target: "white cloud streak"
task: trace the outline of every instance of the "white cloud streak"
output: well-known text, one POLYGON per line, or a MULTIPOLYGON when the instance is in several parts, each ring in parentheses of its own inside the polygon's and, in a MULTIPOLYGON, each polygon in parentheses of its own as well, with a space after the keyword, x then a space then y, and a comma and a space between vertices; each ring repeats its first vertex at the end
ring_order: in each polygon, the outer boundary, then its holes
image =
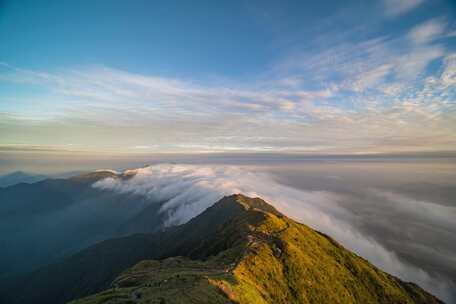
POLYGON ((431 42, 436 39, 442 36, 445 30, 446 26, 442 19, 438 18, 432 19, 427 21, 412 28, 409 34, 409 39, 416 44, 423 44, 431 42))
POLYGON ((396 64, 396 68, 395 69, 397 78, 400 80, 406 80, 415 79, 420 76, 421 76, 427 66, 433 61, 439 58, 442 58, 445 54, 444 49, 438 46, 430 46, 426 47, 418 48, 412 52, 404 54, 400 56, 395 60, 396 64))
POLYGON ((385 8, 385 11, 386 15, 392 17, 396 17, 404 14, 416 8, 424 2, 424 0, 383 0, 385 8))

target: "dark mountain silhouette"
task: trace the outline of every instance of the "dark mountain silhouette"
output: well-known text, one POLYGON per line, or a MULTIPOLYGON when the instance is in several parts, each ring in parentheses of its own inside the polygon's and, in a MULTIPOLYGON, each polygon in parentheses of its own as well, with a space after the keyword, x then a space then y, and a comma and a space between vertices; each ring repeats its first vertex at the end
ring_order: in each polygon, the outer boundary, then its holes
POLYGON ((0 177, 0 187, 6 187, 21 183, 33 183, 48 178, 47 176, 39 174, 29 173, 21 171, 17 171, 2 175, 0 177))
POLYGON ((137 233, 151 233, 162 228, 165 215, 157 212, 163 202, 155 202, 143 196, 131 194, 125 194, 94 188, 92 183, 105 178, 129 178, 109 171, 102 171, 80 175, 66 179, 46 179, 32 184, 22 183, 0 189, 0 230, 9 233, 3 233, 0 237, 0 278, 7 276, 30 271, 39 267, 59 260, 93 244, 111 238, 137 233))

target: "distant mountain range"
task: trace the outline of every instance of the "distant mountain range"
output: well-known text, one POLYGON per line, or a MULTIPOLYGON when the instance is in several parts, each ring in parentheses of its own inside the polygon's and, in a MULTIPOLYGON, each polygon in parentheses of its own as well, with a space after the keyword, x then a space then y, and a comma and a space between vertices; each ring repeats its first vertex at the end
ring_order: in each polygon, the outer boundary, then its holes
POLYGON ((15 171, 7 174, 0 175, 0 187, 7 187, 15 185, 21 183, 25 183, 29 184, 34 183, 47 179, 65 179, 80 175, 84 173, 83 171, 70 171, 58 173, 47 175, 35 173, 20 171, 15 171))
POLYGON ((49 178, 45 175, 29 173, 21 171, 16 171, 14 172, 3 175, 0 176, 0 187, 6 187, 21 183, 32 183, 40 181, 49 178))
POLYGON ((110 171, 100 171, 67 178, 47 179, 33 183, 19 183, 8 187, 0 188, 0 229, 4 232, 0 236, 0 278, 33 270, 39 267, 59 260, 91 245, 109 238, 119 237, 135 233, 151 233, 163 228, 163 223, 166 219, 164 214, 158 212, 162 202, 155 202, 143 196, 117 193, 92 187, 93 183, 103 178, 129 178, 121 174, 118 175, 110 171))
MULTIPOLYGON (((25 275, 1 281, 0 303, 64 303, 74 299, 74 304, 109 303, 428 303, 443 303, 413 283, 406 283, 378 269, 365 260, 347 250, 331 238, 294 221, 286 217, 260 198, 251 198, 241 195, 231 195, 222 199, 186 224, 165 229, 159 232, 132 235, 103 241, 66 258, 25 275)), ((96 179, 109 174, 105 172, 82 178, 73 182, 96 179)))

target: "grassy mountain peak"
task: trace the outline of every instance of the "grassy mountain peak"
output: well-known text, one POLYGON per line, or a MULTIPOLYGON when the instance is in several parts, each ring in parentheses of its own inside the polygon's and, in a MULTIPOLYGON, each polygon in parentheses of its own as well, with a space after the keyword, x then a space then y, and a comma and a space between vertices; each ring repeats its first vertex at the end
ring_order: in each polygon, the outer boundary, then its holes
POLYGON ((164 248, 151 259, 146 259, 121 273, 106 291, 72 302, 76 304, 111 303, 295 303, 443 303, 413 283, 407 283, 378 269, 365 260, 346 249, 329 237, 286 217, 260 198, 250 198, 240 194, 225 197, 188 223, 164 232, 157 244, 164 248))

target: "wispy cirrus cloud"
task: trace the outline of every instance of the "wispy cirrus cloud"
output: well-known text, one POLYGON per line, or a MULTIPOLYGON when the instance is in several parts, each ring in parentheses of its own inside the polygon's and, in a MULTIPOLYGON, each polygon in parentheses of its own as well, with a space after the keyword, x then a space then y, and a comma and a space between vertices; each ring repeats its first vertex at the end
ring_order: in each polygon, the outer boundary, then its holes
MULTIPOLYGON (((93 134, 95 142, 101 134, 110 147, 121 136, 128 146, 147 146, 160 150, 213 151, 293 151, 297 152, 366 151, 381 151, 377 143, 384 143, 384 139, 399 133, 410 140, 393 143, 388 149, 411 149, 419 147, 423 137, 434 138, 435 144, 442 135, 451 140, 455 122, 444 114, 455 109, 448 91, 453 82, 451 55, 445 60, 447 67, 442 74, 423 82, 422 87, 415 87, 404 95, 402 88, 397 92, 389 88, 388 93, 365 94, 371 86, 381 87, 382 78, 394 69, 389 65, 380 66, 363 77, 354 78, 350 89, 355 93, 344 97, 344 87, 331 85, 319 90, 306 90, 300 87, 294 88, 284 87, 280 83, 266 87, 256 84, 222 87, 196 84, 186 81, 134 74, 103 67, 94 67, 76 70, 63 70, 53 73, 31 72, 19 70, 8 80, 47 88, 47 93, 41 99, 59 100, 60 103, 43 104, 40 110, 50 107, 55 114, 44 121, 25 120, 15 113, 7 112, 8 126, 15 125, 11 138, 17 137, 14 131, 32 136, 34 129, 41 128, 52 130, 58 125, 61 131, 76 128, 76 132, 93 134), (424 118, 431 125, 426 131, 417 132, 424 118), (352 101, 351 107, 335 102, 345 98, 352 101), (124 140, 128 133, 134 134, 124 140), (386 95, 389 101, 382 100, 386 95)), ((446 143, 439 147, 453 146, 446 143)))
POLYGON ((353 89, 357 91, 374 88, 379 84, 396 80, 407 81, 416 81, 422 77, 430 63, 438 59, 442 59, 450 53, 438 39, 448 39, 448 31, 446 21, 442 18, 433 18, 416 25, 399 37, 381 36, 363 40, 347 39, 351 42, 345 42, 335 45, 330 41, 318 52, 306 50, 299 54, 294 53, 276 67, 277 72, 285 75, 290 72, 294 77, 288 75, 289 79, 297 79, 300 73, 307 75, 306 79, 307 83, 336 83, 341 84, 347 89, 353 89))
POLYGON ((411 29, 409 33, 409 37, 413 42, 417 44, 421 44, 428 43, 440 37, 444 33, 446 26, 445 21, 441 18, 434 18, 418 25, 411 29))
MULTIPOLYGON (((356 30, 348 31, 342 40, 331 38, 338 36, 339 32, 327 33, 303 48, 296 47, 293 52, 274 63, 268 71, 245 81, 233 80, 222 81, 211 79, 203 80, 137 73, 111 68, 103 65, 71 67, 43 71, 19 68, 3 63, 0 67, 0 83, 19 86, 26 95, 11 93, 3 94, 0 109, 3 120, 0 124, 3 144, 57 145, 73 142, 91 149, 108 149, 124 150, 128 147, 145 147, 134 151, 238 151, 343 152, 366 152, 448 150, 456 149, 455 134, 455 56, 448 44, 452 32, 445 18, 433 17, 413 25, 398 35, 378 34, 359 37, 360 32, 356 30), (428 124, 424 131, 422 123, 428 124)), ((421 1, 387 2, 402 14, 419 6, 421 1)))
POLYGON ((383 0, 385 9, 385 14, 388 16, 392 17, 396 17, 404 14, 420 6, 424 1, 425 0, 383 0))

